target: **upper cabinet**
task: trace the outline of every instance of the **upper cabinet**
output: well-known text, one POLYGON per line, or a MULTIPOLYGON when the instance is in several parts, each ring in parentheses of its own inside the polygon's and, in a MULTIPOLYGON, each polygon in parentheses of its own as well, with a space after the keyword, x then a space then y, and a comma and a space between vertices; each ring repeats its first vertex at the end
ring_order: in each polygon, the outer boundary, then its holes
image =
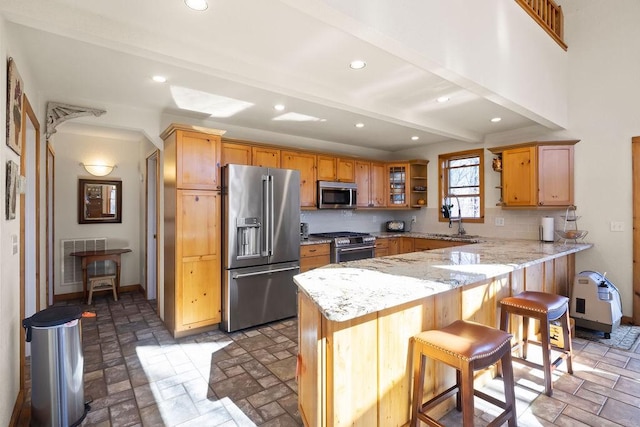
POLYGON ((287 151, 283 150, 281 153, 281 159, 280 163, 282 168, 287 169, 292 169, 300 171, 300 199, 301 207, 307 208, 316 206, 316 155, 307 152, 287 151))
POLYGON ((367 208, 378 208, 386 206, 386 184, 387 180, 386 173, 386 165, 383 163, 364 161, 355 161, 355 182, 357 186, 357 207, 367 208))
POLYGON ((329 155, 319 154, 317 157, 317 180, 324 181, 355 182, 355 161, 352 159, 348 159, 331 156, 329 155))
POLYGON ((573 162, 574 146, 579 140, 569 140, 567 141, 556 141, 534 142, 510 146, 490 148, 490 151, 498 156, 499 161, 494 163, 494 170, 501 172, 501 205, 505 207, 560 207, 573 205, 573 162))
POLYGON ((257 166, 275 168, 280 168, 281 153, 279 149, 268 147, 252 146, 252 165, 257 166))
POLYGON ((389 196, 387 205, 390 207, 408 207, 409 203, 408 190, 408 177, 409 165, 406 163, 392 163, 387 165, 387 177, 389 196))
POLYGON ((185 189, 216 190, 220 189, 219 167, 221 136, 223 132, 215 133, 204 132, 185 125, 172 124, 161 134, 161 138, 165 140, 165 144, 174 147, 176 153, 170 157, 176 161, 171 166, 175 167, 175 182, 176 188, 185 189))
POLYGON ((410 207, 418 208, 426 206, 427 196, 427 172, 428 160, 416 160, 410 162, 410 172, 409 176, 410 188, 409 187, 410 195, 410 207))
POLYGON ((230 164, 250 165, 252 156, 251 147, 246 145, 227 142, 223 142, 221 152, 221 164, 224 166, 230 164))

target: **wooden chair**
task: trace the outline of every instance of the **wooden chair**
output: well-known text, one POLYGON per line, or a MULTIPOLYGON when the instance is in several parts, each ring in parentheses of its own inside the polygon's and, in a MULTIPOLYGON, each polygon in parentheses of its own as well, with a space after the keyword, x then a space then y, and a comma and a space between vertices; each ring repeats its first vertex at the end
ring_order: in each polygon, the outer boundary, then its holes
POLYGON ((517 423, 513 374, 511 359, 511 341, 512 335, 501 330, 468 321, 459 320, 442 329, 426 331, 412 337, 413 353, 413 387, 411 427, 418 427, 420 420, 431 426, 443 426, 439 422, 428 416, 426 412, 456 393, 456 408, 463 413, 463 427, 474 426, 474 395, 504 409, 488 426, 498 426, 508 420, 509 427, 515 427, 517 423), (425 365, 427 357, 444 363, 456 369, 456 384, 443 392, 423 403, 425 365), (502 365, 505 402, 474 389, 474 372, 489 367, 500 360, 502 365))
POLYGON ((113 293, 114 301, 118 301, 116 286, 116 274, 107 274, 109 275, 92 276, 88 278, 89 295, 88 300, 88 304, 91 305, 92 301, 93 292, 107 290, 111 289, 113 293))
POLYGON ((552 396, 552 372, 566 359, 568 373, 572 374, 572 349, 568 302, 569 298, 562 296, 544 292, 526 291, 515 296, 501 299, 501 328, 504 332, 509 330, 509 322, 511 314, 523 316, 523 339, 517 343, 514 349, 521 348, 521 357, 513 357, 514 360, 534 368, 542 369, 544 374, 545 395, 552 396), (563 347, 557 347, 552 344, 550 336, 550 322, 560 320, 563 337, 563 347), (540 364, 527 360, 527 348, 529 342, 542 346, 543 363, 540 364), (540 324, 540 342, 530 340, 528 336, 529 318, 537 319, 540 324), (551 357, 552 348, 560 352, 559 357, 552 362, 551 357))

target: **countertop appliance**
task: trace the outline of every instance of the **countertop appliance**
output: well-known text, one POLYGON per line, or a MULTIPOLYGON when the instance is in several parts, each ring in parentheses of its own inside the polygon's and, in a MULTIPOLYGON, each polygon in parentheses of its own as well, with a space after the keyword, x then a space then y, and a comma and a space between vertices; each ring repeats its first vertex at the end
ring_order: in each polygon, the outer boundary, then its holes
POLYGON ((393 221, 387 221, 385 227, 387 232, 405 232, 406 230, 406 223, 403 221, 395 220, 391 220, 393 221))
POLYGON ((223 256, 224 262, 222 299, 223 298, 222 328, 227 331, 233 331, 297 315, 297 290, 292 277, 299 273, 300 245, 299 227, 300 209, 300 172, 294 170, 269 168, 231 164, 223 167, 223 256))
POLYGON ((357 185, 353 183, 326 181, 317 181, 317 207, 320 209, 355 209, 357 204, 357 185))
POLYGON ((309 224, 305 222, 301 222, 303 223, 300 223, 300 238, 303 239, 308 239, 309 237, 309 224))
POLYGON ((330 257, 331 263, 336 263, 371 258, 375 256, 375 244, 376 238, 368 233, 352 232, 340 231, 342 232, 319 233, 310 235, 315 237, 332 239, 330 257))
POLYGON ((609 339, 612 331, 620 325, 622 314, 621 300, 619 292, 615 285, 605 278, 606 272, 604 275, 593 271, 583 271, 575 276, 570 301, 570 316, 574 319, 577 326, 604 332, 605 338, 609 339))

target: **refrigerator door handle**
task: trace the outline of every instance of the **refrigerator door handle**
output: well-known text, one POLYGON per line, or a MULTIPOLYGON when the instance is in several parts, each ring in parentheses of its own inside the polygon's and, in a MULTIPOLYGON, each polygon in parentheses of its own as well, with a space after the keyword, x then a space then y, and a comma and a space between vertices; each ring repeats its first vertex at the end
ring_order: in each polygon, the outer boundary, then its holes
POLYGON ((288 271, 299 269, 299 266, 295 266, 291 267, 281 268, 278 269, 264 270, 256 272, 240 274, 236 273, 233 273, 232 276, 233 279, 237 279, 254 276, 269 274, 288 271))
POLYGON ((272 235, 271 228, 271 221, 269 217, 270 213, 270 188, 269 184, 270 176, 268 175, 262 175, 262 202, 263 232, 263 244, 261 254, 263 256, 271 256, 271 247, 272 243, 270 240, 272 235))
POLYGON ((268 248, 269 256, 273 255, 275 235, 275 211, 274 188, 274 175, 269 175, 269 210, 270 208, 269 217, 269 246, 268 248))

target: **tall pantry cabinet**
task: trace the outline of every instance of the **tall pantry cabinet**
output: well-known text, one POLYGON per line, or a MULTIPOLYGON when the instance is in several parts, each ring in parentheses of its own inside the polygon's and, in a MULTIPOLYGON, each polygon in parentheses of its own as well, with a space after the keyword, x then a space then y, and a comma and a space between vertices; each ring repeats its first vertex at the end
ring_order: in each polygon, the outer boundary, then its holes
POLYGON ((219 171, 221 136, 225 131, 172 124, 160 135, 164 142, 164 257, 165 261, 164 292, 164 321, 170 331, 177 337, 199 332, 219 323, 221 319, 221 188, 219 171))

